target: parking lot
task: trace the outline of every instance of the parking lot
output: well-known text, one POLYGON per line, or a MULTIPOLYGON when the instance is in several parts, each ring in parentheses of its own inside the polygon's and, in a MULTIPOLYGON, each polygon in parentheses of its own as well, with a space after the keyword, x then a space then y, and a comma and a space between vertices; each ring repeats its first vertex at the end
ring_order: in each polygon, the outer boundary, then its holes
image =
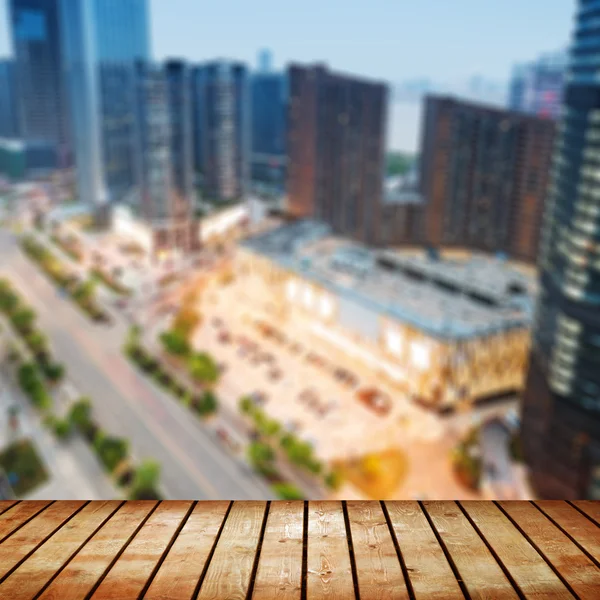
MULTIPOLYGON (((343 460, 396 447, 403 441, 434 441, 443 434, 443 427, 435 416, 413 405, 396 391, 388 388, 374 373, 337 353, 297 324, 287 324, 285 330, 270 323, 264 315, 253 311, 246 303, 242 302, 235 284, 223 287, 217 286, 205 295, 199 308, 204 317, 203 326, 196 331, 194 346, 212 353, 224 367, 223 384, 230 389, 234 381, 238 389, 242 381, 246 393, 254 393, 269 415, 313 445, 317 454, 326 461, 343 460)), ((223 396, 223 400, 235 404, 239 399, 223 396)))

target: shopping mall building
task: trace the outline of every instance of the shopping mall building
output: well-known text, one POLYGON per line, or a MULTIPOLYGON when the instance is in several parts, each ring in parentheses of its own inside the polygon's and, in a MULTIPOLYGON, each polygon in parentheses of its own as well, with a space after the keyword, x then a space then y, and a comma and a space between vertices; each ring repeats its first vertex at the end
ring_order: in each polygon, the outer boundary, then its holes
POLYGON ((418 403, 440 411, 517 393, 523 388, 536 287, 534 278, 512 267, 499 257, 471 256, 461 260, 444 258, 422 252, 401 252, 371 249, 334 236, 326 225, 312 221, 295 221, 241 242, 235 261, 235 271, 246 298, 239 298, 283 326, 292 322, 322 339, 324 343, 380 373, 388 382, 418 403))

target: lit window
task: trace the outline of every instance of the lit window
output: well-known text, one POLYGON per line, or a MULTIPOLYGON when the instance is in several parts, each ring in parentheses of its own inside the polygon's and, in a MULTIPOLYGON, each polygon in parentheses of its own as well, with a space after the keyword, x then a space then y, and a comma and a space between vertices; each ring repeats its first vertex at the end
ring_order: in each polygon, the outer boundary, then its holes
POLYGON ((287 298, 291 301, 295 299, 297 294, 297 285, 296 281, 292 280, 288 281, 286 288, 287 290, 287 298))
POLYGON ((331 299, 324 295, 321 297, 320 306, 321 314, 325 319, 331 316, 333 312, 333 303, 331 299))
POLYGON ((313 304, 313 293, 312 289, 308 286, 306 286, 305 285, 303 298, 305 307, 307 308, 311 308, 313 304))
POLYGON ((424 343, 418 342, 413 342, 411 345, 411 358, 413 365, 419 369, 424 370, 428 368, 430 364, 430 355, 428 347, 424 343))
POLYGON ((399 333, 395 331, 391 330, 387 330, 386 335, 386 339, 387 347, 389 351, 396 355, 400 355, 402 351, 402 339, 399 333))

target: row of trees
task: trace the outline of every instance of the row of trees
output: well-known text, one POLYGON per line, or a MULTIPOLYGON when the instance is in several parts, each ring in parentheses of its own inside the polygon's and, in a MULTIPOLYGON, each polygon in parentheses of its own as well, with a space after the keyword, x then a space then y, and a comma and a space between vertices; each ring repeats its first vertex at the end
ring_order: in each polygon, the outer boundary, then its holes
MULTIPOLYGON (((160 360, 151 355, 141 344, 139 328, 131 328, 124 349, 125 354, 146 374, 154 379, 157 384, 180 400, 185 405, 189 407, 202 417, 210 416, 218 410, 218 400, 213 390, 209 387, 200 393, 195 392, 179 381, 169 373, 160 360)), ((190 368, 193 377, 204 384, 215 380, 212 363, 202 354, 192 354, 189 358, 190 368)))
POLYGON ((63 379, 65 370, 63 365, 57 362, 53 357, 46 337, 36 326, 37 315, 23 300, 7 279, 1 279, 0 284, 0 311, 8 317, 14 330, 28 348, 35 360, 35 364, 41 372, 45 379, 51 383, 58 383, 63 379))
POLYGON ((69 294, 86 315, 96 322, 107 322, 109 318, 105 311, 98 305, 95 293, 95 283, 92 279, 80 281, 78 277, 67 269, 62 262, 32 236, 28 235, 23 237, 21 241, 21 246, 26 255, 39 265, 50 279, 69 294))
POLYGON ((272 477, 276 474, 275 464, 278 450, 283 453, 287 460, 294 465, 303 469, 316 476, 322 476, 325 485, 331 489, 338 489, 342 482, 340 473, 334 470, 326 472, 324 464, 315 457, 313 447, 308 443, 301 440, 292 433, 285 431, 281 424, 277 421, 268 417, 262 409, 256 405, 251 397, 242 397, 239 402, 239 408, 242 414, 251 420, 256 430, 256 440, 248 447, 248 456, 249 460, 256 470, 267 477, 272 477))

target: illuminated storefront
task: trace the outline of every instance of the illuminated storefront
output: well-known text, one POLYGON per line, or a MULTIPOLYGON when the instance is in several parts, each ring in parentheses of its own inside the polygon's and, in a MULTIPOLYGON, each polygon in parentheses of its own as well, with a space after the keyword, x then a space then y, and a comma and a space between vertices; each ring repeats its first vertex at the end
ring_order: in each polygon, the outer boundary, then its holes
MULTIPOLYGON (((529 342, 529 312, 530 298, 520 289, 518 309, 512 303, 495 306, 480 305, 487 299, 470 299, 468 290, 450 291, 441 289, 433 279, 416 283, 404 275, 384 272, 377 261, 369 263, 377 254, 329 237, 327 233, 303 241, 302 235, 312 231, 288 225, 289 239, 281 232, 270 232, 241 244, 234 265, 243 291, 242 300, 283 326, 291 320, 300 323, 326 343, 384 376, 388 382, 421 404, 440 409, 518 392, 523 386, 529 342), (439 306, 447 306, 447 312, 439 316, 439 306), (413 297, 417 292, 424 294, 422 301, 413 297)), ((477 266, 477 277, 495 277, 495 268, 504 277, 520 277, 490 258, 489 264, 477 266)), ((474 271, 465 271, 466 282, 474 271)))

